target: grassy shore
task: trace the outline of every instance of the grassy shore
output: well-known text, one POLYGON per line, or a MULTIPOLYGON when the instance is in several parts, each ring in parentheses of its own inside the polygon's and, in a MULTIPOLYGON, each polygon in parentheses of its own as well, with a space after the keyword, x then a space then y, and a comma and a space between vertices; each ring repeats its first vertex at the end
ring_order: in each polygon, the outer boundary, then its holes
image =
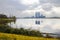
POLYGON ((37 37, 26 36, 22 35, 10 34, 4 33, 0 33, 0 40, 59 40, 55 38, 49 38, 37 37))

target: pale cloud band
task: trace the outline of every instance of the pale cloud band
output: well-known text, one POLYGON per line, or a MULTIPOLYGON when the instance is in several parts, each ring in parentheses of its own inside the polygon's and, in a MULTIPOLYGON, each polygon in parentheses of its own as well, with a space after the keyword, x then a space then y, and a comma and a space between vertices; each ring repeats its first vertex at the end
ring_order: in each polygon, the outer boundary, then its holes
POLYGON ((32 5, 39 4, 39 0, 21 0, 20 2, 25 5, 32 5))

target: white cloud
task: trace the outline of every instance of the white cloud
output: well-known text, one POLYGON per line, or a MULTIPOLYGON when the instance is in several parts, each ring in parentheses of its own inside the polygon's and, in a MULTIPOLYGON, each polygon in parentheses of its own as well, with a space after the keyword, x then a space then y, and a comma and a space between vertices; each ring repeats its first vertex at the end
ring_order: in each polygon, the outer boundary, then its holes
POLYGON ((57 12, 55 13, 60 13, 60 7, 53 7, 53 11, 57 12))
POLYGON ((39 4, 39 0, 21 0, 20 2, 25 5, 32 5, 39 4))

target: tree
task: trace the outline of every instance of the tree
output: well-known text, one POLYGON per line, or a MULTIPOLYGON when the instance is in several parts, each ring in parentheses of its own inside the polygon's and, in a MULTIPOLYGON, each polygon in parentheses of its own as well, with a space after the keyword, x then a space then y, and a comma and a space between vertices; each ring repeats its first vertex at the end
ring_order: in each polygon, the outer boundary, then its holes
POLYGON ((0 18, 8 18, 6 15, 2 14, 0 14, 0 18))
POLYGON ((16 21, 16 17, 14 16, 13 15, 12 19, 7 17, 6 15, 2 14, 0 14, 0 24, 6 24, 11 22, 15 22, 16 21))
POLYGON ((16 20, 16 17, 14 16, 11 18, 15 20, 13 20, 15 24, 16 20))
POLYGON ((8 32, 8 28, 9 29, 11 28, 7 25, 0 25, 0 32, 8 32))
POLYGON ((4 19, 8 19, 6 15, 0 14, 0 24, 4 24, 8 22, 4 19))

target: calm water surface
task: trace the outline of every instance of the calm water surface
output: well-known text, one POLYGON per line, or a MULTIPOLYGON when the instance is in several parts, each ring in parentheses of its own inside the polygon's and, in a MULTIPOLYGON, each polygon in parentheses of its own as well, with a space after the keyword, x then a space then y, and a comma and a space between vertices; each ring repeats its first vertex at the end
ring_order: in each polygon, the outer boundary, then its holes
POLYGON ((17 28, 21 28, 22 27, 26 29, 31 28, 31 29, 40 30, 44 32, 55 32, 55 30, 60 29, 60 19, 17 19, 15 24, 13 23, 12 22, 12 27, 17 28), (36 21, 40 21, 40 24, 36 24, 36 21))

